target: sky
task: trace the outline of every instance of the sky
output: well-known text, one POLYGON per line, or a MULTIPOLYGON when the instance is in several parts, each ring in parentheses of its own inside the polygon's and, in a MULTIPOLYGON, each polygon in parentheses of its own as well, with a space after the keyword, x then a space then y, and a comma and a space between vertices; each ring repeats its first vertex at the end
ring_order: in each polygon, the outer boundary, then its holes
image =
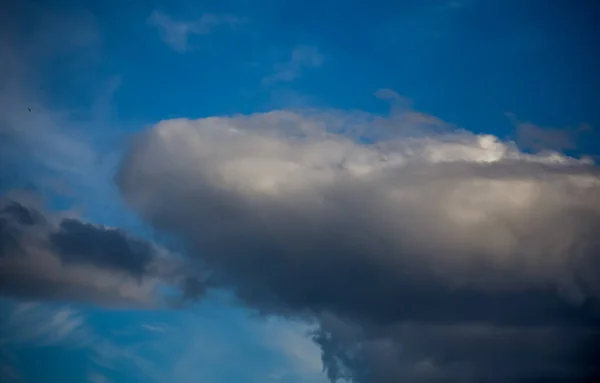
POLYGON ((205 383, 593 382, 600 378, 600 167, 600 45, 597 40, 600 7, 592 0, 542 0, 250 1, 59 1, 9 0, 0 5, 0 377, 2 383, 205 383))

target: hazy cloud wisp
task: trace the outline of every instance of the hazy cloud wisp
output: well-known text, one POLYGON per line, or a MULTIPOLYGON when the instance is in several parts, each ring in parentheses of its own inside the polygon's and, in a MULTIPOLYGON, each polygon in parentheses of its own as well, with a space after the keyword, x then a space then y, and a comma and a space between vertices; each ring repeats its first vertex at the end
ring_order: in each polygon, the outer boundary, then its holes
POLYGON ((263 84, 268 85, 280 82, 291 82, 298 78, 307 69, 316 68, 322 65, 324 60, 323 56, 317 48, 312 46, 298 46, 293 49, 290 55, 290 60, 279 62, 274 65, 274 73, 261 79, 263 84))
POLYGON ((225 25, 230 27, 241 22, 241 19, 232 15, 206 14, 202 15, 199 19, 192 21, 177 21, 165 14, 159 11, 155 11, 148 17, 148 23, 158 29, 161 39, 175 51, 181 53, 187 52, 191 48, 189 38, 194 35, 203 35, 211 33, 215 28, 225 25))

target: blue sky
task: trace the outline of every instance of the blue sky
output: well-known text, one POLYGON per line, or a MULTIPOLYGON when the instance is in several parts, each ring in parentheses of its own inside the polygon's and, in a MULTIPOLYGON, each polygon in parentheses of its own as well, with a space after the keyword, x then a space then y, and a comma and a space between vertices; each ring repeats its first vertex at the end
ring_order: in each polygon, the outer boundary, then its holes
MULTIPOLYGON (((158 194, 150 196, 123 181, 115 182, 115 174, 129 176, 133 170, 158 177, 159 169, 187 169, 189 158, 212 163, 213 157, 168 157, 172 147, 142 139, 140 154, 156 153, 160 165, 137 162, 137 152, 129 146, 141 131, 161 132, 156 124, 166 120, 165 138, 179 121, 220 117, 219 124, 259 131, 273 123, 281 130, 288 126, 265 112, 290 111, 306 126, 320 126, 338 118, 343 126, 382 127, 402 137, 404 124, 429 136, 429 128, 467 132, 460 142, 477 142, 476 135, 494 135, 507 148, 514 146, 520 160, 529 153, 543 163, 546 154, 597 159, 600 121, 600 51, 596 40, 598 8, 592 1, 446 1, 200 1, 27 1, 2 4, 2 51, 0 105, 0 158, 6 165, 0 171, 0 189, 5 197, 34 204, 55 223, 65 216, 120 229, 158 245, 177 259, 192 259, 190 270, 206 261, 199 244, 190 239, 192 225, 168 212, 136 204, 147 197, 156 205, 174 196, 184 198, 206 191, 190 181, 188 189, 166 188, 171 179, 155 184, 143 177, 138 181, 158 194)), ((323 344, 314 343, 308 333, 328 323, 321 315, 345 318, 372 336, 363 316, 341 309, 348 302, 337 295, 316 305, 296 306, 305 298, 282 298, 278 311, 253 296, 264 290, 245 290, 255 279, 225 262, 224 283, 199 301, 188 302, 182 307, 114 308, 90 301, 60 296, 50 299, 6 294, 1 303, 0 378, 26 382, 105 383, 134 382, 325 382, 330 369, 323 344)), ((230 150, 248 153, 250 159, 261 156, 243 145, 230 150)), ((419 362, 422 369, 437 361, 433 359, 419 362)), ((216 140, 215 151, 230 149, 216 140)), ((348 381, 365 382, 357 372, 348 381)), ((240 172, 260 178, 253 168, 240 172)), ((341 230, 331 238, 345 237, 341 230)))

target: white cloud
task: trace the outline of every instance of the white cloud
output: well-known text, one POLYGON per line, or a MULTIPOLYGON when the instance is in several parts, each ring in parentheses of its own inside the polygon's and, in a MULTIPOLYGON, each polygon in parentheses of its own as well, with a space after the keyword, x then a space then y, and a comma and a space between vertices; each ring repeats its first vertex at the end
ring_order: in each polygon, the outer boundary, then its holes
POLYGON ((221 14, 204 14, 199 19, 192 21, 177 21, 162 12, 154 11, 148 19, 148 22, 159 30, 161 39, 174 50, 180 53, 184 53, 191 48, 189 38, 194 35, 205 35, 214 31, 214 29, 220 26, 233 26, 241 22, 241 19, 233 15, 221 14))
MULTIPOLYGON (((232 287, 242 301, 271 313, 342 317, 359 329, 347 344, 337 347, 340 336, 319 338, 328 372, 332 378, 346 372, 341 365, 364 369, 356 354, 371 364, 371 371, 389 371, 376 366, 392 366, 388 382, 417 375, 472 374, 487 378, 490 360, 502 360, 515 365, 510 375, 546 376, 545 364, 534 358, 538 351, 510 360, 519 350, 515 344, 503 344, 501 350, 493 346, 501 334, 513 328, 528 327, 518 336, 526 350, 560 349, 557 364, 571 375, 578 367, 568 360, 568 353, 579 345, 589 320, 584 307, 600 298, 600 286, 597 280, 599 239, 591 234, 600 229, 600 172, 592 162, 551 151, 535 154, 521 152, 515 143, 489 135, 468 133, 427 115, 405 107, 386 117, 326 110, 284 111, 193 120, 182 119, 163 121, 141 135, 129 151, 117 179, 127 202, 157 228, 179 235, 226 286, 232 287), (490 337, 467 333, 461 339, 416 328, 411 367, 399 353, 406 333, 395 335, 393 327, 413 324, 463 326, 482 324, 498 330, 490 337), (552 348, 534 334, 543 327, 555 327, 552 348), (457 364, 443 362, 455 350, 461 350, 457 364), (559 338, 573 339, 568 345, 558 345, 559 338), (418 339, 428 342, 420 349, 418 339), (341 351, 351 353, 340 360, 341 351), (492 350, 481 355, 480 349, 492 350)), ((289 353, 305 361, 304 353, 289 353)), ((273 371, 275 378, 284 372, 273 371)))
POLYGON ((312 46, 297 46, 292 51, 289 60, 276 63, 274 66, 274 73, 262 79, 264 85, 272 84, 278 82, 291 82, 298 78, 307 69, 316 68, 322 65, 324 58, 317 48, 312 46))
MULTIPOLYGON (((313 116, 281 111, 233 118, 210 118, 193 121, 181 119, 162 122, 140 140, 125 164, 121 174, 123 190, 134 206, 144 213, 170 215, 175 201, 189 201, 183 190, 224 190, 248 209, 257 209, 262 205, 267 218, 281 208, 314 212, 316 221, 328 219, 316 212, 321 209, 331 209, 343 202, 332 200, 330 194, 343 185, 347 196, 359 191, 373 196, 366 202, 386 212, 387 228, 381 227, 382 235, 392 228, 402 231, 404 239, 428 254, 436 273, 452 275, 458 283, 475 283, 479 278, 470 275, 469 264, 482 261, 490 267, 508 268, 511 274, 539 278, 541 282, 561 277, 569 261, 564 254, 566 247, 573 246, 578 236, 577 227, 560 229, 561 235, 545 236, 559 227, 549 226, 543 220, 570 206, 597 212, 600 204, 595 193, 600 184, 597 174, 586 172, 585 162, 556 153, 533 155, 520 152, 513 143, 502 141, 491 135, 476 135, 464 132, 381 142, 376 145, 364 145, 343 136, 327 133, 327 123, 341 123, 330 114, 330 121, 313 116), (170 181, 160 183, 179 186, 167 192, 150 174, 169 174, 170 181), (518 231, 539 237, 544 242, 520 243, 518 231), (526 257, 518 251, 526 245, 529 253, 526 257), (421 221, 432 214, 437 218, 430 221, 421 221), (412 217, 413 223, 404 222, 408 213, 412 217), (158 205, 157 198, 171 203, 158 205), (437 244, 425 239, 431 236, 437 240, 437 244), (441 255, 434 248, 447 249, 441 255)), ((373 225, 383 217, 361 217, 373 225)), ((199 218, 206 214, 204 209, 194 210, 199 218)), ((343 209, 356 210, 352 205, 343 209)), ((396 259, 401 263, 409 260, 396 259)))

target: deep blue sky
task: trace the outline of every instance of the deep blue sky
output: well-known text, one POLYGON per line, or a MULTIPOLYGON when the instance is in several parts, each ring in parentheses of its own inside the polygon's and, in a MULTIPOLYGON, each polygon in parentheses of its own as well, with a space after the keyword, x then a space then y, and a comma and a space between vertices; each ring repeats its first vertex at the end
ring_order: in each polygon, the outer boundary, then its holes
MULTIPOLYGON (((509 112, 542 125, 565 125, 598 122, 598 50, 594 37, 597 31, 592 2, 578 1, 483 1, 445 2, 433 1, 310 2, 213 2, 164 4, 133 1, 117 5, 110 2, 53 5, 52 8, 88 10, 93 16, 101 37, 98 62, 94 63, 94 74, 119 75, 123 81, 114 102, 120 117, 154 120, 176 116, 196 117, 266 110, 279 103, 273 89, 261 87, 260 82, 276 61, 285 60, 296 45, 310 45, 318 48, 325 58, 321 67, 302 76, 301 81, 274 87, 306 96, 314 105, 338 108, 381 111, 383 107, 370 95, 378 88, 390 88, 414 100, 419 109, 474 130, 489 131, 508 129, 504 113, 509 112), (155 31, 147 24, 147 16, 157 9, 177 20, 192 20, 207 12, 234 14, 245 20, 235 30, 217 29, 208 36, 192 37, 194 50, 185 54, 176 53, 158 40, 155 31)), ((45 76, 48 88, 59 94, 58 100, 71 103, 75 93, 90 97, 92 75, 69 76, 59 62, 55 73, 45 76)))

